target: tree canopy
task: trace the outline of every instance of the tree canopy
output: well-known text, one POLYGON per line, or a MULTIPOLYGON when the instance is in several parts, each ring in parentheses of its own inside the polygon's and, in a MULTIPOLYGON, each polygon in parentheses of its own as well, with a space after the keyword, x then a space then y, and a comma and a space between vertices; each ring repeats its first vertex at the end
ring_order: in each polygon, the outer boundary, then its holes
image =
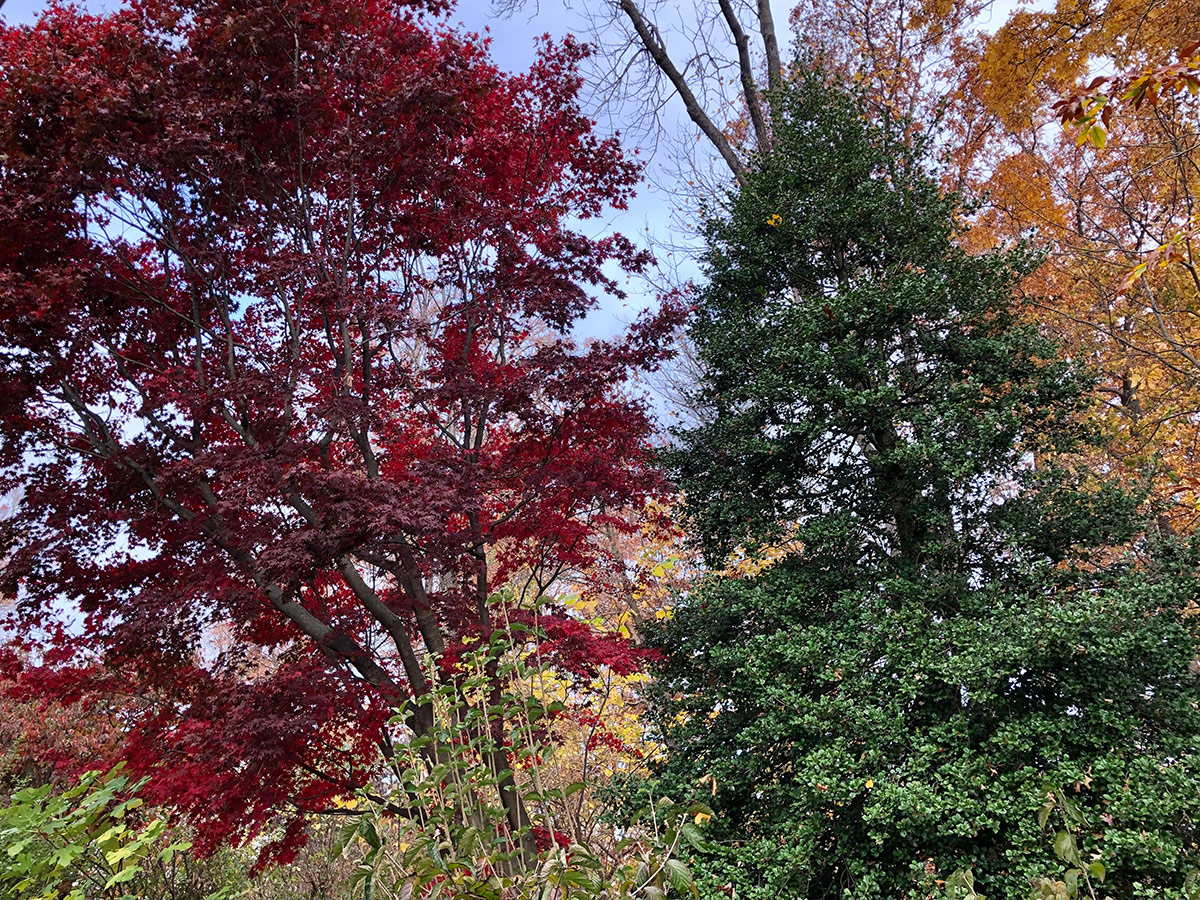
MULTIPOLYGON (((150 0, 101 17, 55 6, 33 26, 0 31, 0 458, 5 486, 24 486, 19 512, 4 521, 3 590, 17 597, 20 634, 49 638, 59 692, 135 684, 153 701, 138 712, 120 752, 142 770, 172 759, 150 786, 208 824, 209 841, 258 827, 285 802, 310 811, 362 785, 391 742, 386 723, 397 703, 426 689, 420 654, 452 657, 464 642, 490 636, 496 615, 524 621, 557 573, 593 558, 592 531, 661 489, 645 450, 652 425, 643 401, 624 391, 625 379, 663 359, 677 307, 647 317, 619 339, 578 347, 570 332, 602 291, 619 293, 612 272, 638 270, 646 258, 619 234, 590 239, 577 224, 627 200, 639 173, 614 140, 598 137, 577 104, 579 43, 547 44, 529 73, 501 75, 480 40, 444 26, 436 3, 150 0), (519 574, 527 588, 496 608, 497 592, 519 574)), ((539 615, 544 657, 571 672, 637 668, 639 651, 551 607, 539 615)), ((414 706, 408 724, 418 736, 429 729, 428 707, 414 706)), ((523 815, 514 791, 508 807, 515 830, 523 815)))
POLYGON ((789 13, 795 56, 783 51, 769 0, 719 1, 680 12, 658 0, 619 0, 588 12, 598 47, 541 37, 530 69, 507 75, 445 0, 141 0, 99 16, 54 0, 33 25, 0 28, 0 732, 0 884, 70 896, 355 896, 799 900, 1200 900, 1200 537, 1199 271, 1194 258, 1200 77, 1196 3, 1074 2, 1016 10, 990 34, 987 0, 810 0, 789 13), (657 118, 669 90, 682 104, 676 224, 700 220, 702 278, 667 288, 647 313, 601 340, 594 326, 637 280, 673 280, 614 225, 646 171, 592 116, 657 118), (681 352, 668 397, 646 397, 643 378, 681 352))
POLYGON ((907 128, 873 122, 856 95, 814 66, 775 101, 775 146, 755 158, 746 182, 707 222, 707 278, 690 331, 703 367, 697 406, 709 411, 669 455, 698 539, 714 561, 738 548, 789 542, 793 552, 753 579, 711 578, 689 593, 654 639, 669 655, 655 682, 654 721, 669 750, 657 786, 669 793, 708 771, 719 785, 715 836, 730 849, 710 864, 711 885, 733 884, 739 897, 926 897, 956 873, 970 872, 981 896, 1025 899, 1048 856, 1036 812, 1048 796, 1063 797, 1105 825, 1089 856, 1066 853, 1077 881, 1089 862, 1102 858, 1113 897, 1146 897, 1179 887, 1197 861, 1194 830, 1200 721, 1190 664, 1199 649, 1196 620, 1182 615, 1199 592, 1193 550, 1159 542, 1138 516, 1138 497, 1071 459, 1091 436, 1081 420, 1089 380, 1021 312, 1019 283, 1038 261, 1020 246, 971 253, 961 245, 963 201, 942 191, 907 128))

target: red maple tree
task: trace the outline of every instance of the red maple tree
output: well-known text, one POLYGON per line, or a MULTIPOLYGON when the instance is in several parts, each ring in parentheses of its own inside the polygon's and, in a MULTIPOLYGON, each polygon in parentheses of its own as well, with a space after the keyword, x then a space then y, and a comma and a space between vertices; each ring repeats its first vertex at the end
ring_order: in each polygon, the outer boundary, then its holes
MULTIPOLYGON (((443 25, 443 4, 350 0, 142 0, 107 16, 54 5, 34 26, 0 29, 0 491, 20 484, 25 502, 3 525, 3 590, 18 598, 20 633, 41 644, 47 666, 25 683, 60 693, 132 684, 145 694, 120 752, 137 767, 157 769, 151 788, 205 823, 208 844, 252 833, 282 807, 314 810, 367 781, 397 701, 426 691, 421 658, 492 631, 496 589, 518 574, 537 586, 590 559, 593 530, 659 487, 645 450, 653 426, 643 403, 623 388, 632 372, 661 362, 680 311, 669 303, 616 340, 579 345, 571 335, 600 292, 619 293, 613 274, 645 266, 647 258, 622 236, 588 237, 579 224, 627 201, 639 173, 612 139, 599 139, 578 106, 580 44, 547 44, 528 74, 504 75, 488 61, 486 42, 443 25), (246 663, 262 647, 271 664, 246 663)), ((544 656, 569 671, 637 665, 637 651, 550 608, 539 615, 544 656)), ((430 727, 428 708, 407 718, 418 735, 430 727)), ((523 819, 515 794, 507 806, 512 827, 523 819)))

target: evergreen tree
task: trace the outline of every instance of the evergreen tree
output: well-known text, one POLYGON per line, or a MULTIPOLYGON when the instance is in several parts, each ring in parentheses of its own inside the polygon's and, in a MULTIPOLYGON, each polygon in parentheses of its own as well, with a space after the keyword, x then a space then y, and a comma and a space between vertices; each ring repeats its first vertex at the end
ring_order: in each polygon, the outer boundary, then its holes
POLYGON ((973 885, 991 900, 1029 898, 1033 877, 1048 874, 1083 896, 1122 898, 1178 895, 1199 858, 1200 687, 1193 673, 1200 618, 1183 615, 1200 594, 1193 550, 1152 537, 1137 525, 1137 498, 1066 462, 1091 436, 1084 425, 1088 380, 1018 313, 1018 283, 1038 261, 1022 247, 969 253, 962 244, 964 205, 932 178, 919 142, 867 120, 851 93, 811 70, 775 100, 776 147, 755 160, 745 183, 707 223, 707 276, 691 331, 705 372, 695 398, 703 419, 680 433, 670 459, 703 550, 714 565, 734 551, 791 539, 797 550, 754 579, 712 579, 687 595, 654 638, 666 653, 652 705, 668 755, 654 789, 673 793, 709 773, 718 785, 716 835, 724 849, 705 864, 711 890, 730 882, 740 898, 919 898, 973 885))

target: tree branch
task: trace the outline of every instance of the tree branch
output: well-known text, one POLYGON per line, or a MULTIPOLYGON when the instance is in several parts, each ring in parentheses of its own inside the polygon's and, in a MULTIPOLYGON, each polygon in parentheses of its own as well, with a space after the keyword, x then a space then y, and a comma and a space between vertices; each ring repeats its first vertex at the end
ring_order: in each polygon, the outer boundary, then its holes
POLYGON ((657 29, 646 20, 634 0, 620 0, 620 7, 632 24, 644 47, 660 70, 670 81, 682 99, 689 116, 716 149, 739 183, 744 183, 746 176, 745 167, 727 138, 706 113, 681 73, 671 59, 664 44, 657 36, 657 29))
POLYGON ((719 0, 720 8, 732 34, 738 54, 739 70, 743 93, 755 134, 757 147, 764 151, 771 144, 762 108, 754 78, 747 34, 738 21, 730 0, 719 0))
POLYGON ((776 31, 769 0, 758 0, 758 13, 761 35, 763 39, 766 58, 769 91, 775 92, 782 88, 782 68, 776 31))

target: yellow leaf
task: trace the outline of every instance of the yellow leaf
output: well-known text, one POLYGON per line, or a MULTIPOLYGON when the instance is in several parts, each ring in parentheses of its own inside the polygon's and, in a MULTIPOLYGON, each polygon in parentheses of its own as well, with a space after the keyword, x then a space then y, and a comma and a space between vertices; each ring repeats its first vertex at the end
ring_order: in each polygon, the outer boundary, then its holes
POLYGON ((695 813, 694 824, 698 826, 707 822, 711 819, 711 815, 701 812, 695 813))

